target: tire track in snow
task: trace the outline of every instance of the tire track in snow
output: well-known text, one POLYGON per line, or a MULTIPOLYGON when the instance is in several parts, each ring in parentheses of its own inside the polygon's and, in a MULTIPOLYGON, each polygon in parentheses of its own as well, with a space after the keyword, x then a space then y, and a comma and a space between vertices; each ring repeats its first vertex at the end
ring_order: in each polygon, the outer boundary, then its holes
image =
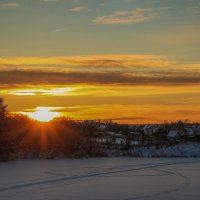
POLYGON ((102 175, 99 177, 105 177, 112 178, 110 177, 114 178, 117 177, 115 178, 122 177, 153 177, 162 176, 166 176, 175 174, 175 172, 170 171, 166 170, 162 170, 158 169, 156 167, 154 168, 150 168, 152 171, 159 172, 159 174, 131 174, 127 173, 125 174, 123 173, 119 175, 102 175))
POLYGON ((188 177, 179 172, 180 171, 175 170, 174 172, 170 171, 168 172, 170 172, 177 175, 182 178, 183 181, 182 184, 179 185, 173 188, 166 190, 153 193, 154 194, 140 195, 135 197, 123 199, 124 200, 133 200, 144 199, 153 198, 159 196, 165 195, 177 192, 186 188, 191 184, 191 179, 188 177))
MULTIPOLYGON (((185 164, 196 163, 200 161, 189 161, 187 162, 174 162, 164 163, 146 164, 140 165, 137 167, 138 165, 124 165, 124 167, 115 167, 117 168, 110 171, 101 171, 94 173, 89 172, 88 174, 82 174, 69 176, 65 176, 53 179, 47 180, 38 181, 34 182, 25 183, 14 185, 9 186, 1 188, 0 187, 0 192, 4 192, 9 191, 22 189, 24 188, 36 186, 48 184, 61 182, 66 181, 78 180, 83 179, 96 177, 100 177, 106 175, 111 175, 115 174, 128 172, 147 169, 152 169, 160 167, 170 166, 175 165, 180 165, 185 164), (131 166, 134 166, 132 169, 131 166)), ((124 199, 126 200, 139 199, 141 199, 140 197, 136 197, 137 198, 128 199, 124 199)), ((141 198, 147 198, 145 196, 141 198)), ((165 192, 169 192, 171 191, 167 191, 165 192)), ((184 175, 181 176, 184 177, 184 175)))

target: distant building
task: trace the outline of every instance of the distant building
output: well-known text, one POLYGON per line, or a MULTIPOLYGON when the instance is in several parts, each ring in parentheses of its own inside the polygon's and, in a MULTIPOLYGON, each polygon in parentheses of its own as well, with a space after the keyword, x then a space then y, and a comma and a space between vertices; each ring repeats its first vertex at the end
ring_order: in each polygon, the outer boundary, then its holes
POLYGON ((170 130, 168 134, 167 135, 167 139, 171 141, 180 141, 181 139, 181 131, 179 130, 170 130))
POLYGON ((150 136, 150 137, 157 132, 158 132, 159 128, 157 125, 145 125, 144 128, 144 133, 146 136, 150 136))
POLYGON ((196 136, 196 131, 194 129, 190 128, 186 128, 185 130, 185 134, 186 138, 190 140, 194 140, 196 136))

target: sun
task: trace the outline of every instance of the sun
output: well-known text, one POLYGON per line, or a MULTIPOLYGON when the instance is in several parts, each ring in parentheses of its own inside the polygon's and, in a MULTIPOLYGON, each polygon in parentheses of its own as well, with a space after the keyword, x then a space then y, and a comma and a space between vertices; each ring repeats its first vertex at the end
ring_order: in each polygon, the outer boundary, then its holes
POLYGON ((48 122, 55 118, 60 116, 60 112, 55 112, 51 110, 61 109, 60 108, 50 107, 37 107, 34 112, 21 112, 21 114, 23 114, 27 115, 31 118, 41 122, 48 122))

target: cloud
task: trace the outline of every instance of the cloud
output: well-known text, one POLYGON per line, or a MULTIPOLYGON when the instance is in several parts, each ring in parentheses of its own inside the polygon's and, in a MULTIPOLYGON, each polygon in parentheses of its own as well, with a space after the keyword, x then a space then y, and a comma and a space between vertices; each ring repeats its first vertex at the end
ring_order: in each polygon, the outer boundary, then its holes
POLYGON ((123 121, 132 120, 130 121, 135 120, 143 120, 148 118, 144 118, 140 117, 141 118, 137 117, 139 118, 135 117, 120 117, 118 118, 104 119, 105 120, 119 121, 123 121))
POLYGON ((70 9, 71 12, 81 12, 87 10, 89 8, 86 6, 78 6, 80 7, 75 7, 70 9))
POLYGON ((0 7, 9 8, 15 8, 19 7, 19 4, 11 2, 10 3, 8 2, 9 3, 4 3, 0 4, 0 7))
POLYGON ((136 55, 102 55, 54 57, 26 57, 4 58, 0 58, 0 85, 17 85, 21 84, 38 85, 50 85, 89 84, 102 85, 106 84, 115 85, 144 85, 148 86, 151 85, 156 86, 175 85, 200 84, 200 72, 198 72, 200 68, 200 64, 189 64, 181 65, 165 57, 154 55, 136 55))
POLYGON ((190 75, 184 75, 180 73, 174 74, 163 73, 158 75, 153 73, 149 73, 148 75, 141 75, 133 73, 103 72, 65 72, 67 73, 59 72, 53 72, 31 71, 27 71, 12 70, 8 71, 1 71, 0 76, 0 84, 13 84, 46 85, 58 85, 81 84, 95 84, 100 85, 98 84, 125 85, 162 85, 160 86, 167 85, 181 85, 196 84, 200 84, 200 74, 195 73, 190 75))
POLYGON ((99 55, 77 56, 55 57, 18 57, 4 58, 0 58, 0 66, 4 65, 8 66, 25 65, 62 65, 78 67, 167 67, 174 66, 175 62, 170 60, 167 58, 163 56, 155 55, 137 55, 131 54, 129 55, 99 55))
POLYGON ((103 16, 96 19, 93 21, 97 24, 133 24, 146 21, 159 17, 159 13, 155 12, 153 9, 149 8, 143 9, 145 8, 138 8, 128 11, 117 11, 112 14, 107 16, 103 16))
POLYGON ((31 88, 24 90, 26 89, 15 89, 9 92, 9 94, 20 96, 31 96, 40 95, 57 96, 62 96, 68 94, 70 92, 74 91, 74 88, 66 87, 68 88, 64 88, 58 87, 60 88, 54 88, 38 89, 39 88, 35 89, 29 89, 31 88))
POLYGON ((178 114, 185 115, 199 115, 199 111, 189 110, 178 110, 176 111, 178 114))

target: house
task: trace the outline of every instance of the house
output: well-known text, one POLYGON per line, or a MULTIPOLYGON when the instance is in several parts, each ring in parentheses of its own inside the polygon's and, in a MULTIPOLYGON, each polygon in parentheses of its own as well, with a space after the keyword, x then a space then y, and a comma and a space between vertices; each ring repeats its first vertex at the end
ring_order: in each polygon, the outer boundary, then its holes
POLYGON ((143 131, 144 129, 144 134, 147 136, 152 136, 153 134, 153 129, 154 131, 153 125, 145 125, 143 131))
POLYGON ((139 146, 140 145, 139 141, 133 140, 135 141, 131 141, 130 144, 132 146, 139 146))
POLYGON ((100 124, 98 128, 100 131, 105 131, 107 127, 105 124, 100 124))
POLYGON ((116 145, 123 145, 125 144, 125 140, 121 132, 105 131, 101 132, 98 132, 98 137, 93 139, 96 140, 94 141, 100 144, 116 145))
POLYGON ((115 144, 118 145, 125 145, 126 143, 126 142, 124 138, 115 138, 115 144))
POLYGON ((135 141, 139 141, 143 140, 143 136, 144 134, 143 133, 135 132, 129 132, 129 137, 130 139, 135 141))
POLYGON ((151 136, 149 137, 153 136, 153 134, 157 133, 159 129, 159 126, 157 125, 145 125, 143 131, 144 129, 144 134, 147 136, 151 136))
POLYGON ((185 134, 186 138, 190 140, 194 140, 196 136, 196 131, 194 129, 190 128, 185 128, 185 134))
POLYGON ((168 134, 167 135, 167 139, 171 141, 177 142, 180 141, 181 137, 181 133, 180 130, 170 130, 168 134))

